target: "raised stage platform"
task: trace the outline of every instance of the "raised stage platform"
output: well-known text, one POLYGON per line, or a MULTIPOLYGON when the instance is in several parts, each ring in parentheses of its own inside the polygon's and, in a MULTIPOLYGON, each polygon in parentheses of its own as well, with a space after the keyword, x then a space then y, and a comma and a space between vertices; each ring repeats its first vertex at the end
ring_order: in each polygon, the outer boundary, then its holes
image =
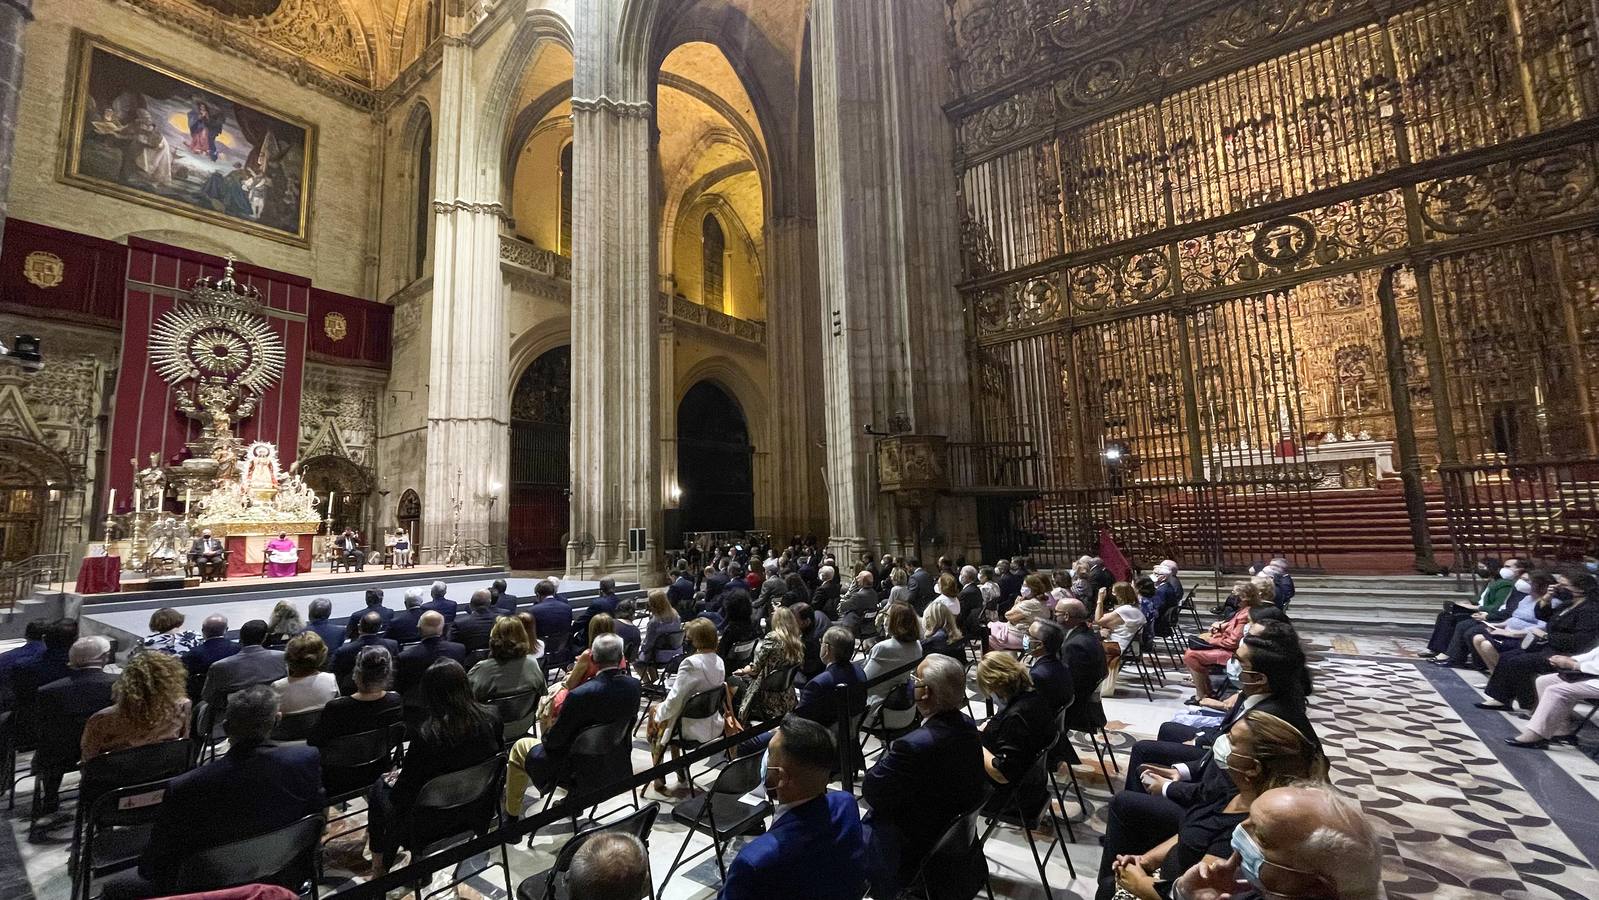
MULTIPOLYGON (((267 620, 274 605, 281 600, 293 601, 303 617, 311 600, 324 596, 333 602, 332 620, 338 621, 365 607, 365 590, 376 587, 384 591, 384 606, 402 610, 405 591, 411 587, 427 588, 436 580, 450 585, 447 597, 465 606, 474 590, 488 587, 496 578, 506 578, 509 593, 519 598, 521 607, 531 606, 536 578, 510 577, 503 567, 417 567, 408 569, 371 569, 361 573, 310 573, 286 579, 247 578, 207 583, 199 587, 123 594, 65 594, 63 614, 80 617, 85 633, 106 635, 117 640, 120 648, 127 648, 147 634, 150 612, 161 607, 175 608, 186 615, 185 628, 198 632, 204 617, 217 612, 228 618, 230 635, 235 635, 241 623, 254 619, 267 620)), ((598 593, 598 581, 562 580, 558 592, 579 609, 598 593)), ((644 595, 636 583, 618 583, 618 593, 626 600, 644 595)))

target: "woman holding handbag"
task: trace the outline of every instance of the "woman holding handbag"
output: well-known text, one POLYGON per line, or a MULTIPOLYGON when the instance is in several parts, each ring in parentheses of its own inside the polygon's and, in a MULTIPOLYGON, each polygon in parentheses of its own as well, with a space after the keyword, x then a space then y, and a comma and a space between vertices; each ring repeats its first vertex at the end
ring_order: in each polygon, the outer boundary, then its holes
POLYGON ((1191 673, 1195 689, 1193 703, 1200 703, 1210 698, 1212 693, 1209 674, 1211 666, 1225 666, 1235 653, 1248 625, 1250 609, 1270 601, 1270 580, 1257 578, 1237 586, 1234 593, 1239 599, 1239 610, 1228 620, 1214 624, 1204 638, 1190 638, 1190 647, 1183 655, 1184 665, 1191 673))
POLYGON ((1570 655, 1588 650, 1599 643, 1599 602, 1595 602, 1594 595, 1599 592, 1599 583, 1590 575, 1584 574, 1573 578, 1571 587, 1557 584, 1540 604, 1540 613, 1548 612, 1544 629, 1527 632, 1522 648, 1506 651, 1498 660, 1484 691, 1489 699, 1475 705, 1485 709, 1507 709, 1513 701, 1528 711, 1537 703, 1536 679, 1554 670, 1550 660, 1559 655, 1570 655))

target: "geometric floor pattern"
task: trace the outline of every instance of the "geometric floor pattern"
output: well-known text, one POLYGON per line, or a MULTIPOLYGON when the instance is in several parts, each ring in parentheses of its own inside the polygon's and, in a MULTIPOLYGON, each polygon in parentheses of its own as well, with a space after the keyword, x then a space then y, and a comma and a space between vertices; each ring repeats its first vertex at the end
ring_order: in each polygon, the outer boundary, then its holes
MULTIPOLYGON (((1390 655, 1401 647, 1398 641, 1374 647, 1344 637, 1317 641, 1325 652, 1314 659, 1319 674, 1310 712, 1330 757, 1333 781, 1380 823, 1386 852, 1385 883, 1393 900, 1456 900, 1468 897, 1599 899, 1599 768, 1586 753, 1567 746, 1543 753, 1503 747, 1502 740, 1515 732, 1514 715, 1474 709, 1480 678, 1390 655)), ((11 841, 0 831, 0 899, 65 900, 71 894, 66 861, 73 809, 66 801, 60 814, 30 829, 24 809, 9 814, 11 841)), ((1090 808, 1073 816, 1078 843, 1068 846, 1080 877, 1071 879, 1058 853, 1049 866, 1055 897, 1092 897, 1106 802, 1122 775, 1093 772, 1093 753, 1083 753, 1090 763, 1077 769, 1090 808)), ((1127 679, 1106 705, 1118 762, 1126 763, 1128 746, 1180 710, 1185 691, 1168 672, 1170 683, 1150 700, 1127 679)), ((1045 897, 1023 837, 1015 828, 1000 828, 988 845, 995 896, 1032 899, 1045 897)), ((660 900, 703 900, 716 895, 717 868, 707 854, 674 876, 660 900)), ((681 827, 670 823, 667 810, 676 799, 646 791, 644 799, 663 803, 649 852, 656 880, 663 876, 685 835, 681 827)), ((362 836, 334 839, 328 847, 328 890, 362 879, 362 836)), ((511 848, 512 882, 548 867, 567 834, 540 832, 532 844, 511 848)), ((458 897, 504 898, 503 878, 495 871, 457 890, 458 897)), ((647 748, 635 744, 635 765, 648 766, 647 748)), ((689 839, 691 853, 707 843, 698 836, 689 839)), ((24 806, 32 782, 20 785, 24 806)))

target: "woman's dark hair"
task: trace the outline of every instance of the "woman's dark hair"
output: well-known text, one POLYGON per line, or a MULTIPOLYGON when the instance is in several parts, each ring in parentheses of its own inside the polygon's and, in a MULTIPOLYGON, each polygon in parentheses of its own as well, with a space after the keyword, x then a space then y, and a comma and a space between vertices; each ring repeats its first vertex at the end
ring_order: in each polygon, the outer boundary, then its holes
POLYGON ((789 593, 797 594, 800 600, 807 603, 811 595, 806 585, 802 576, 796 571, 789 574, 784 577, 784 582, 787 587, 789 593))
POLYGON ((437 746, 450 746, 466 740, 476 731, 491 727, 489 717, 473 698, 464 668, 452 659, 438 659, 424 673, 420 687, 427 716, 418 730, 419 739, 437 746))
POLYGON ((1302 706, 1313 691, 1312 679, 1303 649, 1292 626, 1282 622, 1268 622, 1260 634, 1246 636, 1242 642, 1251 649, 1250 660, 1251 668, 1265 677, 1273 698, 1281 703, 1302 706))
POLYGON ((1274 605, 1267 604, 1251 607, 1247 610, 1250 623, 1262 624, 1270 622, 1289 624, 1290 621, 1284 610, 1274 605))
POLYGON ((806 602, 794 603, 790 608, 798 622, 800 623, 802 631, 808 631, 815 625, 815 614, 809 603, 806 602))
POLYGON ((1599 593, 1599 579, 1590 573, 1584 571, 1569 575, 1568 579, 1574 592, 1589 599, 1594 599, 1599 593))
POLYGON ((1531 573, 1527 578, 1533 589, 1530 596, 1541 597, 1555 581, 1555 577, 1552 572, 1542 570, 1531 573))
POLYGON ((1155 595, 1157 591, 1156 586, 1153 580, 1146 576, 1140 576, 1134 583, 1135 589, 1140 596, 1145 597, 1150 597, 1155 595))
POLYGON ((747 592, 737 591, 723 604, 723 613, 727 624, 740 623, 747 624, 751 623, 753 613, 751 600, 747 592))

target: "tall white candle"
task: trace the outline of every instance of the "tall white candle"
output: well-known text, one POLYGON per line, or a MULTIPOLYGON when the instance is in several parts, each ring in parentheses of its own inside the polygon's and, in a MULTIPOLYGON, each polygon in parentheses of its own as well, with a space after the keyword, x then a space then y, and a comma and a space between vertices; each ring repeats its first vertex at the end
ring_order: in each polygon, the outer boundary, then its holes
POLYGON ((189 515, 192 502, 192 488, 188 488, 185 493, 184 511, 186 517, 189 515))
POLYGON ((134 489, 134 511, 137 512, 142 508, 142 489, 137 486, 134 489))
POLYGON ((111 488, 109 494, 107 505, 107 516, 115 513, 116 488, 111 488))

